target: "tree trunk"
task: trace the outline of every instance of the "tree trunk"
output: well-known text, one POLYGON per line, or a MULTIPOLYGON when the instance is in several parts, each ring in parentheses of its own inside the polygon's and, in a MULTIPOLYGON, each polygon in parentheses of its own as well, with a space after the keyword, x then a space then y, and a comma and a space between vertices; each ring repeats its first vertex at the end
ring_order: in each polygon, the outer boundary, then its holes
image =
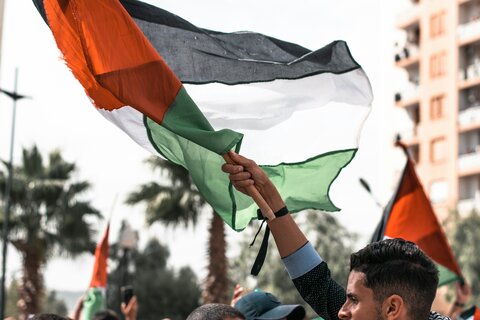
POLYGON ((208 266, 208 274, 205 283, 205 287, 202 293, 203 303, 224 303, 229 304, 228 284, 227 271, 226 244, 224 222, 214 211, 211 221, 211 225, 209 231, 208 253, 209 257, 208 266))
POLYGON ((43 296, 43 278, 40 270, 42 266, 42 260, 41 253, 33 248, 26 248, 26 250, 22 250, 22 275, 19 284, 19 299, 17 303, 19 314, 19 320, 27 320, 29 315, 39 313, 41 310, 41 303, 43 296))

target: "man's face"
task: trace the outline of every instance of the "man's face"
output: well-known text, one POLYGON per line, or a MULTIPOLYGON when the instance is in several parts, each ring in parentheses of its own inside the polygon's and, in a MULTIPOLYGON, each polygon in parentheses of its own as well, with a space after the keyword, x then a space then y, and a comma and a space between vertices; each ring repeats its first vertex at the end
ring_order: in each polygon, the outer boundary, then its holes
POLYGON ((339 319, 360 320, 373 320, 371 319, 381 320, 381 305, 375 301, 373 291, 369 288, 365 287, 365 274, 360 272, 353 271, 349 274, 346 292, 347 292, 347 299, 338 314, 339 319))

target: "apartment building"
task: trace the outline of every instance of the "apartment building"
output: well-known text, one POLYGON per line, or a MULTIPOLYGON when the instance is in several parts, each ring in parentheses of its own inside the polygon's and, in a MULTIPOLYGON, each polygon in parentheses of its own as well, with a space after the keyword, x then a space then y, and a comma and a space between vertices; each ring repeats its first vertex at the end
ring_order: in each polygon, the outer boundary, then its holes
POLYGON ((396 45, 395 64, 404 81, 395 95, 396 106, 405 110, 408 115, 410 129, 399 132, 408 147, 411 155, 417 165, 417 170, 425 189, 429 195, 439 218, 444 219, 450 210, 457 209, 462 213, 467 213, 474 209, 480 210, 480 0, 403 0, 408 2, 406 9, 399 14, 396 25, 402 36, 396 45))

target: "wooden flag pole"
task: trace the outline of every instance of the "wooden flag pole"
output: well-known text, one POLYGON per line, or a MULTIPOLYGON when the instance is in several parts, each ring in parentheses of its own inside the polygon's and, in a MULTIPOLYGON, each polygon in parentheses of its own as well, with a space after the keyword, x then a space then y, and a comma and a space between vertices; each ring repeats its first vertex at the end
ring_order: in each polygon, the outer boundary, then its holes
MULTIPOLYGON (((272 210, 254 185, 252 185, 246 188, 248 193, 259 207, 264 217, 265 217, 269 220, 271 220, 275 219, 275 216, 272 210)), ((236 164, 235 163, 228 154, 224 154, 223 157, 226 162, 226 163, 231 164, 236 164)))

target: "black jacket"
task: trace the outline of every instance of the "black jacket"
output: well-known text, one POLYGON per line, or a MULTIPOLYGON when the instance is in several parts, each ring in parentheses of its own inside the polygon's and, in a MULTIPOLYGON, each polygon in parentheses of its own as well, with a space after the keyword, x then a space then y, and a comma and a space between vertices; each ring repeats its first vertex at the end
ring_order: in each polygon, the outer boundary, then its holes
MULTIPOLYGON (((294 283, 297 289, 303 298, 319 316, 326 320, 338 319, 338 313, 342 306, 346 300, 346 293, 344 288, 337 283, 331 278, 329 269, 325 262, 321 262, 321 263, 308 272, 293 280, 294 283)), ((450 319, 435 312, 431 312, 428 320, 448 320, 450 319)))

